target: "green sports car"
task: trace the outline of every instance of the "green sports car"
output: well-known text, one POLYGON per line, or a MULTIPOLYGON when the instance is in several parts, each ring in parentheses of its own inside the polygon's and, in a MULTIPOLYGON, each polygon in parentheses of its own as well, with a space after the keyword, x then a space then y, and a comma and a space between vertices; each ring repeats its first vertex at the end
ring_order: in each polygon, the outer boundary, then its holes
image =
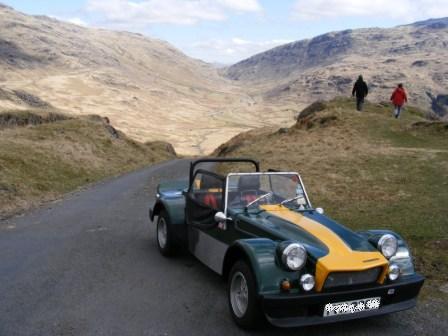
POLYGON ((186 247, 197 259, 228 280, 227 295, 231 314, 238 325, 245 328, 255 328, 264 317, 273 325, 283 327, 293 327, 334 322, 396 312, 414 307, 425 278, 415 272, 409 249, 405 242, 397 233, 384 230, 374 230, 355 232, 325 216, 322 209, 312 207, 300 175, 296 172, 260 171, 258 162, 250 159, 233 159, 211 158, 191 162, 189 180, 164 182, 158 186, 155 205, 150 209, 151 222, 157 217, 157 241, 160 252, 165 256, 172 256, 182 246, 186 247), (215 165, 222 162, 248 163, 254 166, 254 172, 236 172, 223 176, 211 170, 197 168, 199 164, 215 165))

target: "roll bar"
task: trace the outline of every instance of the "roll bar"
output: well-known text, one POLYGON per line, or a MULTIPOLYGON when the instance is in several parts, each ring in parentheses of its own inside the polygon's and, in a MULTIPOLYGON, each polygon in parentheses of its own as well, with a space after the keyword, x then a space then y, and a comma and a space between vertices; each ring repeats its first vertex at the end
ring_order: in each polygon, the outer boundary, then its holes
POLYGON ((190 162, 190 163, 189 183, 190 187, 193 181, 194 173, 195 166, 201 163, 212 163, 233 162, 244 162, 253 164, 255 166, 256 172, 260 172, 260 167, 259 162, 253 159, 247 158, 202 158, 204 159, 200 159, 193 161, 190 162))

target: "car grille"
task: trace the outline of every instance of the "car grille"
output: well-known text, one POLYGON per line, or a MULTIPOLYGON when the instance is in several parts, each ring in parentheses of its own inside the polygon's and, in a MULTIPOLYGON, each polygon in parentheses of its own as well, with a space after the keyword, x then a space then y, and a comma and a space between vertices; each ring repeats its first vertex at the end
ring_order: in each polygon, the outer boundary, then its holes
POLYGON ((377 267, 375 268, 369 269, 365 271, 345 272, 333 272, 328 275, 323 288, 331 288, 343 286, 348 286, 366 284, 375 282, 378 278, 381 271, 381 267, 377 267))

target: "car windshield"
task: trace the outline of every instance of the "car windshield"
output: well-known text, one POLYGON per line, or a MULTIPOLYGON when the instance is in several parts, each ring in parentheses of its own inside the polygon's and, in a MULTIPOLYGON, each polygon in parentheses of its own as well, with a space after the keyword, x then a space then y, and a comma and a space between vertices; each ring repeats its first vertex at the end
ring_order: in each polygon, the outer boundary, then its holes
POLYGON ((230 209, 259 209, 261 205, 269 204, 274 205, 280 204, 287 206, 305 210, 311 207, 300 178, 296 173, 242 173, 240 174, 229 174, 227 186, 227 207, 230 209))

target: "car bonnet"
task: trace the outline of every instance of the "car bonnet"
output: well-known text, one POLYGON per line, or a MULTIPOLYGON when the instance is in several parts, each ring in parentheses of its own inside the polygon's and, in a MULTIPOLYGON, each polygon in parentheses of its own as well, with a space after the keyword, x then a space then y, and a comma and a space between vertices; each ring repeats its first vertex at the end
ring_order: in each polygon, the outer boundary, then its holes
MULTIPOLYGON (((321 291, 328 274, 332 272, 361 271, 377 267, 381 267, 383 271, 378 279, 378 283, 383 283, 387 274, 387 270, 388 262, 381 253, 377 250, 363 237, 322 215, 314 211, 300 212, 295 211, 287 207, 279 205, 262 205, 265 216, 272 216, 283 220, 295 225, 302 231, 304 231, 318 239, 326 248, 328 252, 324 255, 315 255, 316 259, 316 290, 321 291)), ((296 239, 296 237, 291 236, 290 239, 296 239)), ((313 251, 308 251, 311 255, 313 251)))

